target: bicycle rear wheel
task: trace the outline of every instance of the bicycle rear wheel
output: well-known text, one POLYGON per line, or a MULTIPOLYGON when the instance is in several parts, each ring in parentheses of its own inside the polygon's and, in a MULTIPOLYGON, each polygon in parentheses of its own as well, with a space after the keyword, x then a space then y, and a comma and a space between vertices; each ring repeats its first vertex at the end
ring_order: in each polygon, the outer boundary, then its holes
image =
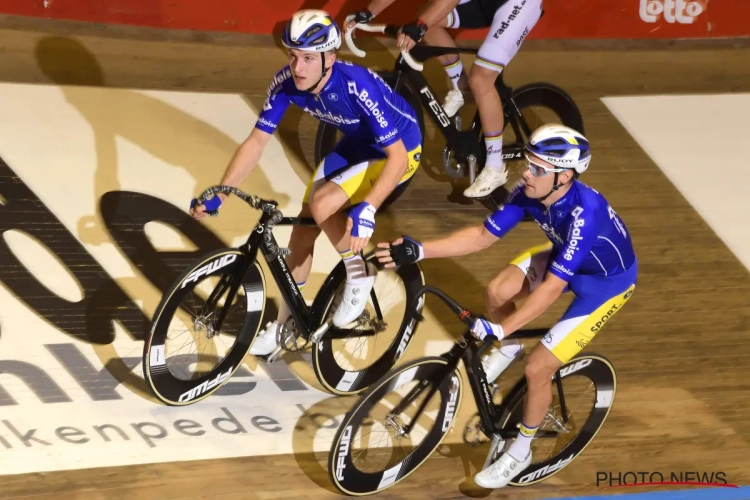
POLYGON ((458 369, 449 372, 447 359, 431 356, 413 361, 390 373, 366 392, 346 415, 334 438, 329 456, 329 475, 336 488, 343 493, 355 496, 363 496, 382 491, 400 482, 416 470, 440 444, 452 426, 461 403, 462 383, 458 369), (424 401, 434 383, 441 383, 418 418, 410 436, 402 436, 403 427, 412 421, 418 408, 424 401), (393 411, 402 401, 412 395, 411 402, 397 416, 393 411), (371 441, 378 445, 374 451, 364 449, 371 441))
MULTIPOLYGON (((528 486, 545 480, 568 466, 593 440, 603 425, 613 405, 616 389, 616 371, 607 358, 596 354, 587 354, 573 359, 560 368, 563 399, 566 407, 567 423, 563 422, 560 394, 553 380, 553 401, 544 420, 532 441, 532 464, 511 481, 512 486, 528 486), (588 416, 581 408, 589 410, 588 416)), ((507 430, 516 430, 520 424, 523 413, 523 402, 527 389, 525 376, 511 390, 506 398, 508 405, 500 420, 502 427, 507 430)))
POLYGON ((155 313, 149 333, 144 345, 143 360, 144 379, 156 398, 169 406, 184 406, 203 400, 220 388, 240 366, 260 327, 265 303, 265 281, 261 267, 238 249, 223 249, 206 254, 195 265, 178 277, 163 297, 155 313))
MULTIPOLYGON (((371 294, 363 314, 353 327, 333 328, 321 339, 313 350, 312 367, 320 383, 332 394, 349 395, 360 393, 387 374, 404 354, 413 340, 418 317, 424 306, 424 296, 417 297, 418 290, 426 283, 419 264, 400 267, 393 272, 379 272, 371 294), (335 339, 330 335, 335 331, 335 339)), ((316 298, 326 305, 323 317, 332 316, 339 290, 343 287, 346 276, 344 265, 341 261, 332 273, 333 279, 330 286, 323 289, 316 298)), ((365 259, 371 261, 375 259, 373 254, 365 259)))

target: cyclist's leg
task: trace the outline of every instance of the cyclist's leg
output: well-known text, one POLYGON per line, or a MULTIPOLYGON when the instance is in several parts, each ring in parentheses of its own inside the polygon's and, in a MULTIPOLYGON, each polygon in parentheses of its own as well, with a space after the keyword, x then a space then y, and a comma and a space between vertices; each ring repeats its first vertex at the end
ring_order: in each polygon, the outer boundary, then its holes
MULTIPOLYGON (((315 242, 322 230, 316 226, 293 226, 288 246, 291 253, 286 258, 286 263, 298 287, 302 290, 309 276, 312 266, 315 242)), ((289 319, 291 313, 286 303, 282 302, 279 309, 279 313, 277 317, 277 322, 282 323, 289 319)), ((297 217, 306 218, 311 218, 312 214, 310 208, 309 203, 305 201, 297 217)), ((324 165, 325 161, 320 164, 324 165)))
MULTIPOLYGON (((286 263, 300 291, 304 286, 312 268, 315 241, 321 232, 321 228, 316 226, 293 226, 288 246, 291 253, 286 258, 286 263)), ((336 145, 333 152, 329 153, 318 166, 310 180, 303 196, 303 202, 299 217, 311 218, 310 197, 315 188, 327 183, 326 178, 343 168, 348 164, 342 153, 346 154, 348 140, 345 138, 336 145)), ((280 328, 290 318, 291 313, 288 305, 282 298, 276 320, 267 324, 263 331, 259 333, 250 350, 250 354, 262 356, 270 354, 277 345, 277 334, 280 328)))
MULTIPOLYGON (((494 323, 499 323, 516 311, 516 302, 525 299, 540 284, 548 266, 552 252, 552 243, 547 243, 530 248, 511 261, 488 285, 485 298, 489 317, 494 323)), ((488 381, 494 381, 511 363, 519 353, 521 349, 519 341, 501 341, 501 349, 490 349, 483 361, 483 365, 488 381)))
POLYGON ((532 439, 545 417, 552 401, 552 375, 565 363, 569 361, 582 350, 601 329, 605 323, 621 309, 633 294, 637 278, 637 262, 626 272, 610 278, 587 276, 572 278, 570 285, 576 296, 560 320, 549 332, 531 354, 525 369, 525 374, 528 386, 521 425, 518 436, 506 453, 507 457, 502 457, 494 464, 474 477, 477 484, 495 488, 507 485, 513 477, 504 477, 500 472, 503 467, 509 467, 512 462, 516 462, 516 471, 521 472, 531 461, 530 445, 532 439))
MULTIPOLYGON (((434 27, 430 28, 425 34, 424 40, 427 45, 453 48, 458 46, 446 29, 456 29, 460 28, 475 29, 485 28, 489 25, 482 10, 478 0, 462 0, 449 14, 434 27)), ((458 54, 449 54, 438 57, 452 82, 454 88, 447 93, 443 106, 444 110, 447 116, 451 117, 455 115, 467 99, 473 100, 470 90, 468 77, 463 70, 463 66, 458 54)))
MULTIPOLYGON (((386 162, 385 154, 381 149, 356 141, 347 146, 346 157, 349 161, 349 167, 336 172, 325 184, 313 191, 310 204, 312 213, 321 228, 342 257, 347 268, 347 278, 342 299, 334 315, 334 325, 341 326, 346 325, 360 316, 366 305, 368 295, 374 284, 376 268, 367 269, 361 256, 352 254, 349 248, 350 232, 346 230, 347 215, 344 209, 362 202, 378 179, 386 162)), ((416 171, 421 154, 421 139, 416 132, 415 137, 404 138, 408 159, 407 170, 396 189, 410 180, 416 171)))
POLYGON ((479 50, 478 54, 470 73, 469 82, 479 113, 483 131, 487 153, 485 167, 472 185, 464 191, 465 196, 473 198, 487 196, 507 182, 507 171, 502 158, 502 148, 504 121, 502 102, 495 86, 498 75, 516 54, 523 41, 541 16, 542 0, 523 0, 519 3, 508 2, 497 10, 486 38, 479 50))
POLYGON ((486 294, 486 302, 489 316, 497 324, 516 310, 516 302, 525 298, 539 285, 547 268, 552 250, 552 244, 548 242, 528 249, 518 256, 489 283, 486 294))

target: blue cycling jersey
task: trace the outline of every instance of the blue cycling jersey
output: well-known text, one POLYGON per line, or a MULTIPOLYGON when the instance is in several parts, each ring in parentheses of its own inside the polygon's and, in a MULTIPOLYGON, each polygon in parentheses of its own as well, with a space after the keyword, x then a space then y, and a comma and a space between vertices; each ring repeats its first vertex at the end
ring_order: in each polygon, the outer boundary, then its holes
POLYGON ((409 134, 420 133, 414 109, 375 73, 367 68, 348 62, 336 60, 330 71, 330 78, 318 95, 296 89, 295 85, 288 65, 276 74, 268 90, 268 96, 255 127, 270 134, 275 131, 289 104, 294 103, 306 112, 322 121, 333 125, 346 135, 361 138, 371 144, 376 144, 381 147, 389 146, 409 134))
POLYGON ((524 213, 529 214, 542 228, 553 245, 553 252, 548 271, 567 282, 575 275, 593 275, 603 277, 613 276, 628 271, 636 261, 634 250, 626 226, 601 194, 592 188, 574 179, 567 193, 548 208, 539 201, 528 197, 524 193, 524 184, 521 180, 511 191, 505 204, 485 220, 485 227, 493 234, 501 238, 524 218, 524 213))

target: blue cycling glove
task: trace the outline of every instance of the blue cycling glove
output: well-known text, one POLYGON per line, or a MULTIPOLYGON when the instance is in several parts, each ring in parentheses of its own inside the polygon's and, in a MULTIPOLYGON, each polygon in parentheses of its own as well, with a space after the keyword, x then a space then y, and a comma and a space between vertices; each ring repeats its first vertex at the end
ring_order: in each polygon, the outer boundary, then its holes
POLYGON ((505 337, 502 327, 498 324, 493 323, 485 319, 480 318, 475 321, 471 328, 472 335, 479 340, 484 340, 488 335, 494 337, 497 341, 505 337))
MULTIPOLYGON (((212 198, 207 200, 204 204, 205 212, 209 215, 218 215, 218 210, 222 203, 221 197, 217 196, 213 196, 212 198)), ((190 207, 191 209, 197 207, 197 199, 192 199, 190 207)))
POLYGON ((375 222, 374 218, 377 210, 367 202, 362 202, 352 207, 349 211, 349 217, 352 219, 353 223, 351 235, 355 237, 366 238, 370 238, 374 232, 375 222))

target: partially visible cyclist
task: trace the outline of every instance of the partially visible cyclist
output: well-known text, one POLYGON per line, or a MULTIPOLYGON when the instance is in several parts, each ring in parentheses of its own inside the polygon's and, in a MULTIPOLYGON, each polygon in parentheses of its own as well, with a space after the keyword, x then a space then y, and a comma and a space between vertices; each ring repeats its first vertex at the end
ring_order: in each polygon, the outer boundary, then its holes
MULTIPOLYGON (((508 175, 502 156, 504 121, 501 99, 495 87, 495 82, 499 74, 511 61, 542 15, 542 0, 431 0, 426 3, 419 12, 417 20, 403 26, 397 42, 399 49, 408 50, 421 41, 429 45, 456 48, 456 43, 446 29, 481 29, 489 27, 488 33, 479 50, 468 77, 464 73, 461 61, 457 54, 449 54, 438 57, 455 87, 447 94, 443 107, 448 116, 453 116, 470 96, 476 103, 480 117, 487 153, 485 165, 471 186, 464 191, 464 195, 471 198, 488 197, 494 190, 506 184, 508 175)), ((358 23, 368 23, 396 0, 370 0, 366 8, 353 14, 355 20, 348 22, 347 29, 358 23)))
MULTIPOLYGON (((341 29, 326 12, 319 10, 303 10, 295 13, 285 27, 281 40, 288 51, 289 63, 273 77, 265 103, 253 130, 237 151, 220 183, 237 187, 252 171, 289 105, 295 104, 314 117, 338 128, 344 135, 331 153, 324 158, 311 179, 304 195, 300 217, 314 217, 318 227, 295 226, 291 235, 287 263, 298 286, 303 287, 311 270, 314 244, 322 229, 344 261, 347 276, 341 301, 333 316, 333 324, 340 327, 355 321, 363 312, 375 280, 376 266, 367 266, 360 253, 373 234, 377 210, 394 191, 404 189, 418 168, 421 151, 421 135, 414 109, 376 74, 364 67, 336 60, 335 52, 341 45, 341 29)), ((269 323, 255 341, 250 352, 255 355, 269 355, 277 345, 277 334, 291 316, 288 305, 282 302, 276 321, 269 323)), ((190 210, 194 218, 200 219, 219 207, 227 197, 221 194, 190 210)))
MULTIPOLYGON (((578 176, 587 170, 591 159, 589 144, 585 137, 568 127, 553 124, 540 127, 530 137, 526 153, 528 168, 522 179, 511 191, 505 204, 487 218, 483 224, 458 231, 444 238, 420 243, 404 236, 391 244, 381 243, 376 254, 385 267, 396 267, 423 259, 462 256, 484 250, 511 231, 527 214, 533 217, 546 234, 550 242, 529 249, 516 258, 490 281, 486 293, 486 304, 490 320, 478 319, 471 329, 476 338, 483 339, 488 335, 499 341, 541 316, 565 291, 572 291, 575 297, 566 311, 530 355, 525 370, 528 387, 519 434, 508 449, 492 464, 475 476, 475 483, 486 488, 497 488, 505 486, 531 464, 531 442, 552 403, 552 375, 565 363, 574 357, 628 301, 634 290, 638 273, 638 265, 631 239, 624 223, 601 194, 578 180, 578 176)), ((481 361, 488 380, 492 382, 506 369, 522 350, 516 342, 503 341, 501 349, 494 349, 481 361)))

